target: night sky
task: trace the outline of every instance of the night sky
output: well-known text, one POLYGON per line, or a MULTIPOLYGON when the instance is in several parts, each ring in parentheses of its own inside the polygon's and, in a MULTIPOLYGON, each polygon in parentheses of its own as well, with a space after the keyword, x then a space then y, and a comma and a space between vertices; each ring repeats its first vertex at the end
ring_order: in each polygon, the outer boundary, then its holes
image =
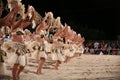
POLYGON ((120 9, 118 6, 118 2, 113 0, 22 0, 22 3, 26 5, 26 8, 28 4, 34 6, 34 7, 43 17, 45 14, 45 12, 49 12, 49 11, 53 12, 55 18, 59 16, 61 17, 61 20, 62 24, 66 23, 71 26, 71 28, 75 30, 77 33, 81 33, 85 38, 93 39, 95 39, 88 36, 89 35, 93 35, 94 37, 94 32, 96 31, 95 35, 97 32, 104 33, 99 36, 103 36, 105 37, 95 38, 98 39, 105 39, 109 40, 113 39, 117 39, 116 36, 120 34, 120 27, 119 29, 120 24, 118 24, 118 20, 120 17, 119 15, 118 17, 118 9, 120 9))

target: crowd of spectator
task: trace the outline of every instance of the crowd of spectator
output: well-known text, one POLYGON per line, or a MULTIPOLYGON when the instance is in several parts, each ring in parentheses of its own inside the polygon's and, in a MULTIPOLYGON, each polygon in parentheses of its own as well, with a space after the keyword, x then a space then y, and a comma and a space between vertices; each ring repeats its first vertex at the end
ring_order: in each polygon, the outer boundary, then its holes
POLYGON ((96 41, 88 40, 90 41, 86 41, 84 45, 85 45, 84 55, 85 54, 90 53, 91 54, 104 55, 120 55, 120 41, 110 41, 108 40, 104 41, 106 40, 96 41))

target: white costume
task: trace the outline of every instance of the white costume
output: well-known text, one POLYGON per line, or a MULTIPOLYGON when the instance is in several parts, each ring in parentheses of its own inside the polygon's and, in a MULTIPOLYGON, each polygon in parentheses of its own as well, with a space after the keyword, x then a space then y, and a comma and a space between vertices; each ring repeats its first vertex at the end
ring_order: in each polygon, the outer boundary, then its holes
POLYGON ((34 59, 39 59, 39 53, 40 43, 36 41, 32 41, 29 46, 30 48, 30 49, 32 56, 30 56, 34 59))
POLYGON ((11 40, 8 41, 3 43, 2 47, 1 47, 7 54, 7 58, 8 60, 6 61, 9 61, 9 57, 10 58, 15 54, 16 50, 16 49, 13 44, 13 41, 11 40))
POLYGON ((81 46, 83 45, 79 46, 79 50, 80 52, 78 53, 83 54, 84 53, 84 49, 85 50, 83 46, 81 46))
POLYGON ((45 53, 44 48, 44 47, 43 43, 40 43, 36 41, 34 41, 31 43, 35 45, 32 47, 33 51, 32 56, 34 59, 40 60, 40 57, 44 57, 46 60, 47 56, 45 53))
POLYGON ((26 52, 27 54, 27 49, 26 49, 24 44, 17 42, 13 42, 13 44, 16 49, 15 53, 8 59, 8 63, 15 64, 16 63, 21 65, 24 66, 27 64, 27 57, 26 52))
POLYGON ((64 49, 63 47, 62 53, 66 56, 68 56, 70 51, 69 49, 69 45, 68 44, 64 44, 64 49))
POLYGON ((51 53, 51 48, 52 44, 51 44, 47 41, 46 40, 44 41, 45 47, 45 52, 50 53, 51 53))
POLYGON ((51 54, 52 56, 51 55, 52 59, 53 60, 65 61, 65 56, 62 52, 62 46, 56 45, 58 46, 54 46, 53 51, 51 54))
POLYGON ((39 57, 41 58, 42 57, 46 59, 47 59, 47 55, 45 51, 45 46, 44 42, 41 42, 40 44, 39 57))
POLYGON ((69 52, 67 56, 72 57, 74 56, 76 49, 75 50, 75 45, 74 44, 70 44, 69 47, 69 52))

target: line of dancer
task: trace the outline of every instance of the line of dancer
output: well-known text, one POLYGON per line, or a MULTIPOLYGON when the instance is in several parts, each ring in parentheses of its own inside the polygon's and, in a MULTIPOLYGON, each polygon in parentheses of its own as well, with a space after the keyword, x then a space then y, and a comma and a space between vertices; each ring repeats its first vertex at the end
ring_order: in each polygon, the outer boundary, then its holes
MULTIPOLYGON (((62 63, 67 63, 73 58, 81 56, 84 51, 84 46, 83 44, 85 40, 80 34, 71 29, 71 27, 65 23, 64 26, 61 22, 61 18, 60 17, 54 18, 53 13, 51 12, 46 12, 44 17, 37 13, 33 6, 29 5, 27 10, 25 13, 23 5, 24 6, 23 4, 19 4, 19 6, 17 3, 20 3, 20 1, 17 1, 16 4, 18 5, 13 4, 9 3, 10 12, 5 16, 6 17, 0 18, 0 56, 4 57, 3 52, 3 51, 6 53, 7 57, 6 62, 13 65, 12 68, 12 74, 13 80, 19 80, 20 78, 20 74, 24 69, 28 62, 29 62, 28 57, 30 57, 39 61, 38 64, 38 66, 35 73, 39 75, 42 74, 42 68, 44 64, 48 59, 48 55, 51 55, 51 60, 55 61, 54 67, 57 71, 59 69, 59 65, 62 63), (7 37, 5 36, 9 36, 9 39, 6 41, 7 40, 3 40, 7 37), (29 30, 30 27, 35 29, 34 30, 34 31, 29 30)), ((3 61, 0 61, 1 62, 3 63, 3 61)))

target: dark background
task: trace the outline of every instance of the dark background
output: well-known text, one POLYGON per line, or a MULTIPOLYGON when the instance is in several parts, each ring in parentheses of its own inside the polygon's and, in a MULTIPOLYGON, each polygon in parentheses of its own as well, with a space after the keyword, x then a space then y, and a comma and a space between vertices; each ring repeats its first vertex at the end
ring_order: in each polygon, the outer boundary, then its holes
POLYGON ((116 0, 22 0, 22 3, 26 5, 26 9, 28 5, 32 5, 40 14, 40 15, 44 17, 45 13, 45 12, 49 12, 49 11, 53 12, 55 18, 59 16, 61 17, 61 20, 62 24, 66 23, 74 30, 78 33, 82 33, 80 34, 86 38, 84 39, 93 40, 116 40, 118 35, 120 35, 120 27, 119 29, 120 24, 118 23, 119 21, 120 16, 119 15, 120 13, 118 12, 120 8, 118 5, 118 1, 116 0))

